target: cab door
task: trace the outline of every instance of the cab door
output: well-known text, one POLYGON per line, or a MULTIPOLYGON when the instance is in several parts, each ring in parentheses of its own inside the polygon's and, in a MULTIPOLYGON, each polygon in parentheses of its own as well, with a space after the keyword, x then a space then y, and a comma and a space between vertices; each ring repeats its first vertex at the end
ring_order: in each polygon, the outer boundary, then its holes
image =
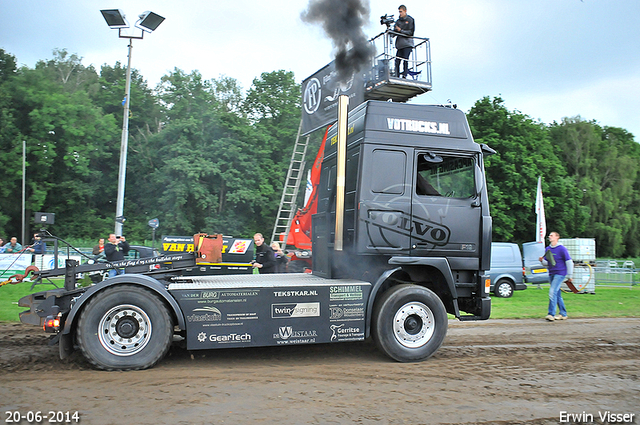
POLYGON ((480 201, 476 179, 480 175, 477 171, 478 156, 471 153, 463 155, 427 150, 416 149, 414 155, 414 186, 412 191, 411 256, 463 257, 470 258, 469 267, 477 267, 475 261, 480 255, 482 227, 480 201))

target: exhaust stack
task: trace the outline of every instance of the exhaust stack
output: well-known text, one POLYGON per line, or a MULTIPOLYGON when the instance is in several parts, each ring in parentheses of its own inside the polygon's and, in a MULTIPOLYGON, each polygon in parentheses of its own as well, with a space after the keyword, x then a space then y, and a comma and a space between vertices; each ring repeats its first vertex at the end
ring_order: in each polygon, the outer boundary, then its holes
POLYGON ((345 195, 346 171, 346 155, 347 133, 348 110, 349 98, 347 95, 340 95, 338 101, 337 158, 336 200, 335 238, 334 247, 334 251, 343 251, 343 246, 344 211, 345 195))

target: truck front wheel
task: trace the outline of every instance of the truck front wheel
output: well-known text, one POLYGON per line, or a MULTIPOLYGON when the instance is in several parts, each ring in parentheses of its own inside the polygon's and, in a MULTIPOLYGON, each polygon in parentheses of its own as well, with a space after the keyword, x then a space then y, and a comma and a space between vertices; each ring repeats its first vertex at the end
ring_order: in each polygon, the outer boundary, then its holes
POLYGON ((167 352, 172 341, 173 325, 168 310, 162 301, 152 292, 134 285, 119 285, 105 289, 88 301, 79 318, 77 329, 77 341, 84 356, 96 367, 106 370, 135 370, 148 368, 156 364, 167 352))
POLYGON ((390 357, 399 362, 412 362, 424 360, 432 355, 441 345, 446 335, 448 324, 446 310, 442 302, 435 293, 428 289, 417 285, 398 285, 389 289, 376 304, 373 314, 372 330, 375 341, 379 348, 390 357))

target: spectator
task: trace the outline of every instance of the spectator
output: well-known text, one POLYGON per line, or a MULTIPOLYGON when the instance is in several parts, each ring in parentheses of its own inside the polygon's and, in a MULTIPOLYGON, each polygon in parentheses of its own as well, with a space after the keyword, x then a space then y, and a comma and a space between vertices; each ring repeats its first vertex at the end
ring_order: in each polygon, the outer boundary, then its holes
POLYGON ((100 238, 97 245, 94 246, 92 251, 93 255, 98 255, 104 252, 104 245, 105 243, 104 238, 100 238))
MULTIPOLYGON (((104 253, 108 262, 115 262, 124 260, 124 256, 128 253, 129 249, 129 245, 126 241, 125 236, 117 236, 113 233, 109 234, 108 242, 104 246, 104 253)), ((115 276, 119 274, 124 274, 124 269, 118 269, 114 268, 109 270, 109 277, 115 276)))
POLYGON ((5 252, 4 241, 4 239, 2 238, 0 238, 0 254, 5 252))
POLYGON ((22 245, 17 242, 17 238, 16 237, 12 237, 10 241, 10 242, 5 245, 4 244, 5 252, 6 253, 19 253, 22 249, 22 245))
POLYGON ((33 253, 34 254, 45 254, 46 250, 46 242, 42 241, 40 236, 36 233, 33 238, 33 242, 31 246, 26 249, 28 251, 33 253))
POLYGON ((276 273, 287 273, 287 264, 289 260, 288 256, 283 252, 278 242, 274 241, 271 246, 275 254, 276 264, 276 273))
POLYGON ((270 246, 264 244, 264 236, 260 233, 256 233, 254 236, 254 242, 256 246, 256 259, 253 264, 253 268, 258 268, 260 274, 268 274, 275 273, 276 265, 275 253, 270 246))

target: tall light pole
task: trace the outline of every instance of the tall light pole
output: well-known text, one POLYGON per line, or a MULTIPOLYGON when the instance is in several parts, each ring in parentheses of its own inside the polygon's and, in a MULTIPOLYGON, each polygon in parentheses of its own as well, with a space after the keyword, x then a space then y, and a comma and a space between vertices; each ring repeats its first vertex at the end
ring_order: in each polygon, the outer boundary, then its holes
POLYGON ((126 74, 125 93, 121 142, 117 197, 115 223, 114 233, 121 236, 124 219, 124 200, 128 143, 130 102, 131 68, 132 44, 133 39, 143 39, 144 33, 153 31, 163 22, 165 18, 152 12, 147 11, 140 15, 135 27, 141 30, 137 35, 132 35, 123 33, 122 29, 128 29, 129 25, 125 18, 124 13, 118 9, 100 10, 110 29, 118 29, 119 37, 129 39, 128 52, 128 62, 126 74))
POLYGON ((25 217, 26 209, 25 205, 26 201, 26 142, 27 141, 23 140, 23 147, 22 170, 22 214, 21 241, 23 245, 27 245, 25 238, 26 238, 25 227, 25 221, 26 221, 25 217))

